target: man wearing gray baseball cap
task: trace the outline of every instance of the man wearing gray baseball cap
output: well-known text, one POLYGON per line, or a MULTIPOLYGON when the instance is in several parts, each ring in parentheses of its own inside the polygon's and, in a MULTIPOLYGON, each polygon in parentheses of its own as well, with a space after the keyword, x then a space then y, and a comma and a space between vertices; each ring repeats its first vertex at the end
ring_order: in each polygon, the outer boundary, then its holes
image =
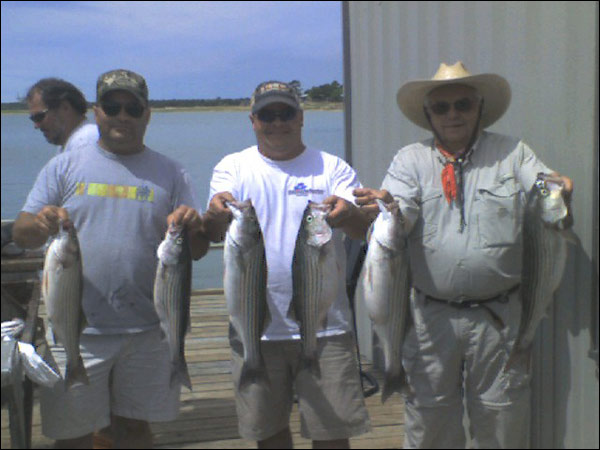
POLYGON ((370 431, 370 423, 363 396, 357 364, 348 301, 345 288, 345 255, 342 240, 343 232, 353 236, 362 235, 368 226, 357 207, 352 204, 352 190, 360 185, 357 175, 349 165, 339 158, 319 149, 304 145, 302 138, 304 116, 296 91, 289 84, 277 81, 268 81, 258 85, 252 97, 250 119, 258 144, 223 158, 214 169, 210 187, 209 209, 204 217, 208 236, 215 241, 221 240, 228 228, 235 202, 251 201, 263 234, 268 275, 263 298, 270 312, 271 322, 256 333, 262 337, 260 346, 264 363, 257 376, 250 376, 244 363, 244 332, 232 311, 230 339, 232 352, 234 388, 240 436, 258 442, 258 448, 293 448, 289 421, 294 399, 292 393, 295 387, 302 419, 301 434, 312 441, 315 448, 349 448, 349 438, 370 431), (292 265, 298 231, 303 221, 303 214, 309 202, 322 203, 329 212, 327 220, 334 229, 331 241, 334 245, 330 276, 325 281, 323 303, 328 304, 326 324, 319 323, 311 336, 300 330, 298 322, 287 315, 291 304, 296 304, 292 265), (317 338, 318 357, 309 365, 304 357, 303 347, 315 334, 317 338))
POLYGON ((114 437, 114 448, 151 448, 152 438, 148 422, 174 420, 178 413, 181 383, 191 388, 187 369, 173 371, 168 343, 162 336, 159 319, 153 303, 153 288, 157 262, 156 251, 171 224, 186 227, 193 259, 198 259, 206 253, 208 242, 199 231, 202 225, 189 175, 178 163, 144 145, 144 134, 150 118, 147 86, 143 77, 128 70, 119 69, 102 74, 97 81, 97 105, 93 107, 101 139, 74 152, 64 153, 53 159, 43 168, 14 227, 14 240, 23 248, 40 246, 66 224, 77 229, 83 270, 82 308, 86 324, 80 337, 81 363, 65 373, 65 359, 61 345, 52 349, 52 354, 66 380, 60 381, 52 388, 41 388, 41 409, 43 434, 57 440, 57 448, 92 448, 92 433, 111 424, 114 437))

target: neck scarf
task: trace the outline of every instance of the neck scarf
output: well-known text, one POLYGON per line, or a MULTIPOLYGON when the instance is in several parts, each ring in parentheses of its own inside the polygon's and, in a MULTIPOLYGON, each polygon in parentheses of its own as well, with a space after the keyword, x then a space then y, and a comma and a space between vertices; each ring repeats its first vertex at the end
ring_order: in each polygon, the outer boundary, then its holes
POLYGON ((437 148, 446 159, 446 163, 442 171, 441 178, 444 195, 449 205, 454 201, 460 209, 461 221, 459 230, 461 233, 466 225, 464 206, 464 185, 462 164, 464 160, 465 153, 465 149, 453 154, 444 149, 441 144, 436 143, 437 148))

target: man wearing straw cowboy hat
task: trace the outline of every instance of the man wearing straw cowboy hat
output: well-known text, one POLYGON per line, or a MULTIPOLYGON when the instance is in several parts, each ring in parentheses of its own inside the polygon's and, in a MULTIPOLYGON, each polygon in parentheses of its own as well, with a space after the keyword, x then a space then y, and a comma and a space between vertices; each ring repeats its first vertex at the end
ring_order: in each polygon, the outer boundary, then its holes
MULTIPOLYGON (((413 325, 408 332, 403 350, 403 361, 410 388, 405 394, 405 448, 461 448, 466 444, 463 422, 463 400, 467 406, 473 443, 476 448, 528 448, 530 387, 528 370, 524 366, 503 370, 518 330, 521 310, 518 291, 521 275, 521 251, 520 226, 525 194, 532 186, 539 172, 552 173, 525 143, 516 138, 483 131, 502 117, 510 104, 511 88, 504 78, 495 74, 471 75, 461 62, 450 66, 442 64, 432 79, 407 82, 398 90, 397 102, 404 115, 415 124, 434 133, 432 138, 404 147, 394 158, 379 190, 364 188, 355 190, 356 202, 367 210, 375 210, 374 199, 399 202, 406 221, 414 295, 411 301, 413 325)), ((569 198, 572 192, 572 180, 562 177, 569 198)))

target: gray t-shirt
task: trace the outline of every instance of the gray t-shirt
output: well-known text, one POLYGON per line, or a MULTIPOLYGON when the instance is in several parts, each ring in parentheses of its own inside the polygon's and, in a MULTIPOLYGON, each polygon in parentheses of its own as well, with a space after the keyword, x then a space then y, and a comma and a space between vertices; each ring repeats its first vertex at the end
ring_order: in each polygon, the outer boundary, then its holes
POLYGON ((178 163, 146 147, 140 154, 121 156, 103 150, 95 143, 74 151, 65 152, 51 159, 40 173, 22 211, 37 214, 44 205, 56 205, 66 208, 77 230, 82 253, 84 281, 83 292, 83 306, 88 325, 84 332, 91 334, 111 334, 140 332, 158 325, 159 321, 153 305, 153 285, 156 266, 156 249, 163 238, 167 227, 166 218, 177 207, 184 204, 198 209, 188 174, 178 163))
POLYGON ((382 183, 382 189, 388 190, 399 202, 407 221, 413 285, 419 290, 432 297, 450 300, 469 300, 490 298, 520 282, 521 272, 521 226, 525 197, 535 180, 538 172, 552 172, 535 155, 529 147, 518 139, 493 133, 483 132, 464 164, 464 206, 466 226, 460 231, 461 215, 456 203, 448 203, 443 193, 441 176, 446 160, 433 145, 433 139, 413 144, 401 149, 394 158, 382 183))

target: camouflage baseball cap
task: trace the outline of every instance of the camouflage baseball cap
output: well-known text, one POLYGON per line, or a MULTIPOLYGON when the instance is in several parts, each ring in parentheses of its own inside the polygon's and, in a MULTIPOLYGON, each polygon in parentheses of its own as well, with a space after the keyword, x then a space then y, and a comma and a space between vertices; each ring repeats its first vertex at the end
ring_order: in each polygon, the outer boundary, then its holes
POLYGON ((296 109, 301 109, 300 100, 294 87, 286 83, 277 81, 269 81, 259 84, 252 95, 251 104, 251 111, 253 114, 268 105, 274 103, 284 103, 296 109))
POLYGON ((140 75, 131 71, 122 69, 117 69, 105 73, 99 76, 97 83, 97 101, 99 102, 106 93, 116 90, 124 90, 129 92, 141 101, 143 105, 148 105, 148 89, 145 79, 140 75))

